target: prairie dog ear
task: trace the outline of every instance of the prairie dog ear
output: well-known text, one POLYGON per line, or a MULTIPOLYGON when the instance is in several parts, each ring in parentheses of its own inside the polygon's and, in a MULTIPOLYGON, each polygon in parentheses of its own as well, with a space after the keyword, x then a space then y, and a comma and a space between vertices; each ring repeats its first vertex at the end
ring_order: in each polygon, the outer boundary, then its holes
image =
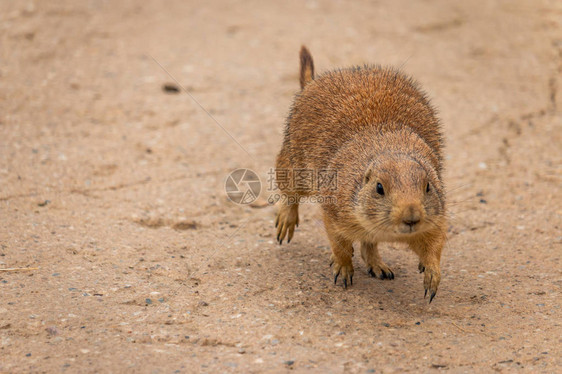
POLYGON ((371 181, 372 175, 372 170, 370 167, 365 174, 363 178, 363 183, 364 185, 368 183, 369 183, 370 179, 371 181))

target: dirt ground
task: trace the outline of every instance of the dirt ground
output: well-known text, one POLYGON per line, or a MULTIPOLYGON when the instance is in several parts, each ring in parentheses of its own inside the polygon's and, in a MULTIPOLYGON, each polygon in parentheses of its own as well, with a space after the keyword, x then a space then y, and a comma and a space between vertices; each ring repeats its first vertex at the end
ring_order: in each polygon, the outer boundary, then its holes
POLYGON ((0 372, 309 372, 358 373, 425 372, 562 372, 562 2, 556 0, 452 1, 225 1, 16 1, 1 0, 0 15, 0 372), (446 136, 446 176, 451 226, 442 261, 442 281, 435 301, 427 304, 415 254, 391 243, 382 247, 383 257, 395 271, 395 281, 371 279, 356 254, 354 285, 347 290, 333 284, 328 264, 330 252, 316 205, 302 206, 300 225, 291 244, 275 244, 273 223, 275 208, 237 205, 227 200, 223 185, 230 171, 246 167, 258 172, 264 185, 281 143, 284 120, 298 84, 298 49, 305 43, 314 55, 317 71, 363 63, 400 66, 421 83, 439 110, 446 136), (191 93, 167 93, 161 88, 175 79, 191 93))

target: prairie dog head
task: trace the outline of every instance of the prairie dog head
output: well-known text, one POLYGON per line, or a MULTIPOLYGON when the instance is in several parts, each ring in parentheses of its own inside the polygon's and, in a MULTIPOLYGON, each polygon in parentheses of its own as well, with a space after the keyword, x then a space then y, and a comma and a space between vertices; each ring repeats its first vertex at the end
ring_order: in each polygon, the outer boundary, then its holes
POLYGON ((435 170, 426 163, 418 160, 407 154, 396 154, 388 153, 380 156, 370 164, 365 172, 360 189, 357 195, 356 215, 360 223, 370 236, 379 238, 384 237, 405 237, 414 235, 438 228, 444 216, 444 203, 441 183, 435 170))

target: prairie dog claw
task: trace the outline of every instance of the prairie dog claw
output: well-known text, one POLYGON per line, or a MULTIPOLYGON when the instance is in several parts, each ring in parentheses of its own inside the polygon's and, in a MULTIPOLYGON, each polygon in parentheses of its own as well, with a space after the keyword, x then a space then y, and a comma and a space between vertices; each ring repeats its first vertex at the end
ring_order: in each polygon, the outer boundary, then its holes
POLYGON ((298 205, 296 204, 290 205, 282 204, 277 215, 275 226, 277 229, 277 234, 276 238, 280 245, 287 236, 287 241, 289 244, 293 237, 295 229, 299 222, 298 211, 298 205))

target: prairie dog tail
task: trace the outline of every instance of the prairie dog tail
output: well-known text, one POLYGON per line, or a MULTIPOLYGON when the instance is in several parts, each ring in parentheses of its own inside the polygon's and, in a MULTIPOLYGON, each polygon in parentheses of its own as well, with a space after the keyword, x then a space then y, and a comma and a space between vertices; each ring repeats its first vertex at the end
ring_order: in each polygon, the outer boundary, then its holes
POLYGON ((303 45, 300 51, 300 85, 302 90, 305 86, 305 85, 314 79, 314 66, 312 57, 310 53, 307 48, 303 45))

